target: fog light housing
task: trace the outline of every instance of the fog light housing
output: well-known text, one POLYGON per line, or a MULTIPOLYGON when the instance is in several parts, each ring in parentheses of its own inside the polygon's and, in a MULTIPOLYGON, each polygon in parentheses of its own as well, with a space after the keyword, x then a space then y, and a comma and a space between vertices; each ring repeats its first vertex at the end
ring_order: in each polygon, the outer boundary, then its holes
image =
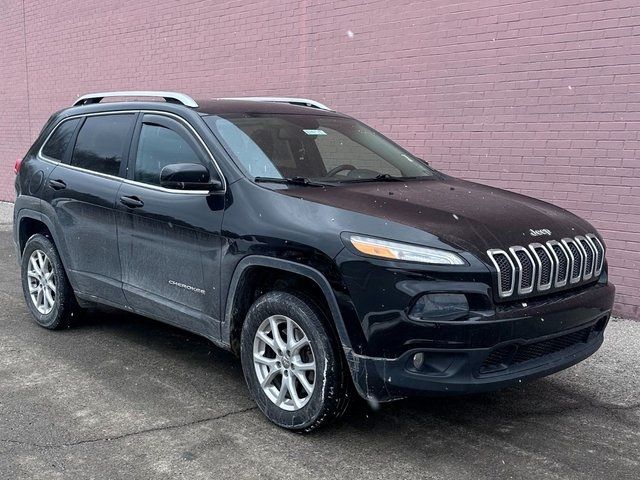
POLYGON ((466 296, 460 293, 430 293, 421 296, 414 304, 409 313, 409 317, 414 320, 421 321, 449 321, 458 320, 467 317, 469 313, 469 305, 466 296))
POLYGON ((416 370, 421 370, 424 364, 424 354, 422 353, 417 353, 413 355, 413 365, 416 370))

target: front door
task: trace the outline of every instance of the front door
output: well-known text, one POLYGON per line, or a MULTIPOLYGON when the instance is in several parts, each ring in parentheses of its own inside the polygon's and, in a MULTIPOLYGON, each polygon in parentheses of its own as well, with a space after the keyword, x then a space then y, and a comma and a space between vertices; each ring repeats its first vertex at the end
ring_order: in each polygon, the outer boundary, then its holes
POLYGON ((123 275, 123 288, 129 304, 139 313, 154 317, 215 339, 219 336, 220 312, 219 286, 220 266, 220 255, 222 247, 221 227, 224 207, 224 194, 203 191, 166 189, 160 186, 160 172, 164 166, 181 163, 202 163, 216 176, 213 160, 186 122, 157 113, 141 115, 136 127, 126 181, 121 186, 116 203, 118 211, 118 242, 123 275))

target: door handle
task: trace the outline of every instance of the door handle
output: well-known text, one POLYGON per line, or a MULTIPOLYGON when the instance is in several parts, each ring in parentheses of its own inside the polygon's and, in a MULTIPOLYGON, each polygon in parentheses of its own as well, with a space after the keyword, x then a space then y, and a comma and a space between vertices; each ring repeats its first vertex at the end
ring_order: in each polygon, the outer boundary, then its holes
POLYGON ((49 186, 55 190, 60 190, 65 189, 67 185, 66 184, 63 180, 57 179, 59 180, 49 180, 49 186))
POLYGON ((137 197, 135 196, 121 196, 120 199, 121 203, 130 208, 138 208, 143 206, 144 202, 137 197))

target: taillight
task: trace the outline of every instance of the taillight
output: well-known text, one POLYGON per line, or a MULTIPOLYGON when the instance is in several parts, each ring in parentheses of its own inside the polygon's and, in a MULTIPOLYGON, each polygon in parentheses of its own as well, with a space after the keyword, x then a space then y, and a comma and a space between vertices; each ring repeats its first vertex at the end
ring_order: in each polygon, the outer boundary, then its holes
POLYGON ((18 158, 20 159, 17 159, 14 165, 14 173, 17 175, 19 173, 23 159, 22 158, 18 158))

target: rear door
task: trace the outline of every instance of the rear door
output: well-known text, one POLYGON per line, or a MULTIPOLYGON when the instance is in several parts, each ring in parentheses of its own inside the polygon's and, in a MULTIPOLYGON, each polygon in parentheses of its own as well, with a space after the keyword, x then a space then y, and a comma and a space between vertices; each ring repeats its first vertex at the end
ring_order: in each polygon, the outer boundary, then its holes
POLYGON ((160 172, 165 165, 184 163, 200 163, 206 166, 212 175, 220 176, 206 147, 194 131, 184 120, 162 113, 145 113, 139 118, 134 137, 127 177, 118 194, 118 241, 123 274, 123 287, 127 299, 134 310, 210 337, 219 337, 219 289, 221 240, 221 229, 224 207, 224 194, 212 194, 206 191, 174 190, 160 187, 160 172))
MULTIPOLYGON (((59 162, 48 177, 44 199, 50 204, 59 223, 68 259, 67 269, 74 282, 74 286, 77 292, 120 305, 126 303, 121 287, 122 275, 118 254, 115 205, 117 193, 123 180, 125 162, 129 149, 137 113, 122 113, 94 114, 67 121, 77 123, 72 141, 63 161, 59 162)), ((46 144, 41 152, 45 159, 49 151, 46 144)))

